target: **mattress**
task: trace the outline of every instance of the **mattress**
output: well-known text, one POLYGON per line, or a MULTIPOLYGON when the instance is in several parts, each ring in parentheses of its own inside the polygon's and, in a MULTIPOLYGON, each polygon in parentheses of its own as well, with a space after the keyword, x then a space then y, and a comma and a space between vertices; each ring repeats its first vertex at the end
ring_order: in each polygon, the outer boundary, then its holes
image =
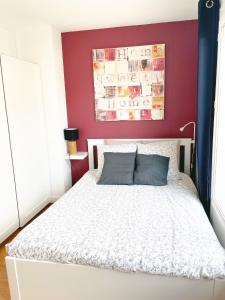
POLYGON ((202 278, 225 278, 225 251, 220 244, 209 222, 200 202, 195 188, 190 178, 183 173, 180 180, 169 181, 168 185, 163 187, 145 186, 101 186, 96 184, 96 171, 88 171, 69 191, 45 212, 20 232, 16 238, 6 246, 9 256, 24 259, 46 261, 68 264, 79 264, 111 269, 128 272, 143 272, 153 274, 184 277, 197 279, 202 278))

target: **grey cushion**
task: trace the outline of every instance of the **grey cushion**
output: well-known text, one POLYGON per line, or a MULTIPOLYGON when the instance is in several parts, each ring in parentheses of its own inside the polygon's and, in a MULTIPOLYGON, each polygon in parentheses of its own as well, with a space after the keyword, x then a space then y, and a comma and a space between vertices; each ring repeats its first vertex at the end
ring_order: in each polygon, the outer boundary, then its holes
POLYGON ((169 162, 169 157, 162 156, 158 155, 151 155, 137 154, 136 159, 136 167, 134 175, 134 184, 141 185, 149 185, 160 186, 167 185, 167 178, 169 162))
POLYGON ((104 164, 101 176, 99 182, 98 180, 98 184, 105 185, 132 185, 133 183, 133 177, 135 165, 135 161, 136 153, 119 153, 105 152, 104 155, 104 164))

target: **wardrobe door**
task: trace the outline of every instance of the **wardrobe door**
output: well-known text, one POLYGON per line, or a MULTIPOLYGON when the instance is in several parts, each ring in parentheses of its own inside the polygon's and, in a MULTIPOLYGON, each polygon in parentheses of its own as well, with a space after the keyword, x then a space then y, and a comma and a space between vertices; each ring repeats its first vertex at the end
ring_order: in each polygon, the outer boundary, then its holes
POLYGON ((44 113, 42 98, 42 92, 39 66, 35 64, 30 63, 6 56, 2 56, 2 61, 3 79, 10 134, 16 186, 20 221, 21 227, 28 221, 41 209, 46 205, 49 200, 50 191, 49 172, 47 146, 46 139, 44 113))
POLYGON ((0 243, 10 235, 13 231, 19 227, 19 223, 17 207, 16 194, 14 181, 12 161, 8 128, 7 121, 7 116, 6 114, 4 97, 2 81, 1 72, 1 65, 0 67, 0 243))

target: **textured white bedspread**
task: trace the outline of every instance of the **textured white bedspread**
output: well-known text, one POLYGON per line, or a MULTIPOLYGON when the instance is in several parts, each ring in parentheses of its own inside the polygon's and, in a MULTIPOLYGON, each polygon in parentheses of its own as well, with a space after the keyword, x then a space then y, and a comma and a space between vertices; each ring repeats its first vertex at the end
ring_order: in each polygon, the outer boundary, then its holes
POLYGON ((144 272, 163 275, 180 276, 191 278, 225 278, 225 251, 221 246, 206 216, 200 203, 194 186, 189 177, 183 174, 181 180, 169 182, 168 186, 163 187, 143 186, 102 186, 96 185, 95 172, 88 171, 84 176, 73 188, 44 213, 24 229, 7 247, 9 255, 13 257, 46 261, 90 265, 105 268, 110 268, 130 272, 144 272))

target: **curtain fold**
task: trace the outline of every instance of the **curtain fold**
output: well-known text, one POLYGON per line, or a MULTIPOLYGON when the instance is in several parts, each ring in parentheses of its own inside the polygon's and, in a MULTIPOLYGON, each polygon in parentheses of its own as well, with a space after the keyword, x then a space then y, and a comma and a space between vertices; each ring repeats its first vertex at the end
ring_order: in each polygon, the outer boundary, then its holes
POLYGON ((212 152, 213 134, 214 112, 215 91, 216 81, 217 57, 217 46, 218 30, 220 5, 219 0, 200 0, 198 5, 199 21, 198 53, 199 57, 198 68, 198 100, 197 109, 198 113, 197 120, 197 160, 198 182, 198 187, 199 195, 208 216, 209 218, 210 216, 211 186, 212 152))

